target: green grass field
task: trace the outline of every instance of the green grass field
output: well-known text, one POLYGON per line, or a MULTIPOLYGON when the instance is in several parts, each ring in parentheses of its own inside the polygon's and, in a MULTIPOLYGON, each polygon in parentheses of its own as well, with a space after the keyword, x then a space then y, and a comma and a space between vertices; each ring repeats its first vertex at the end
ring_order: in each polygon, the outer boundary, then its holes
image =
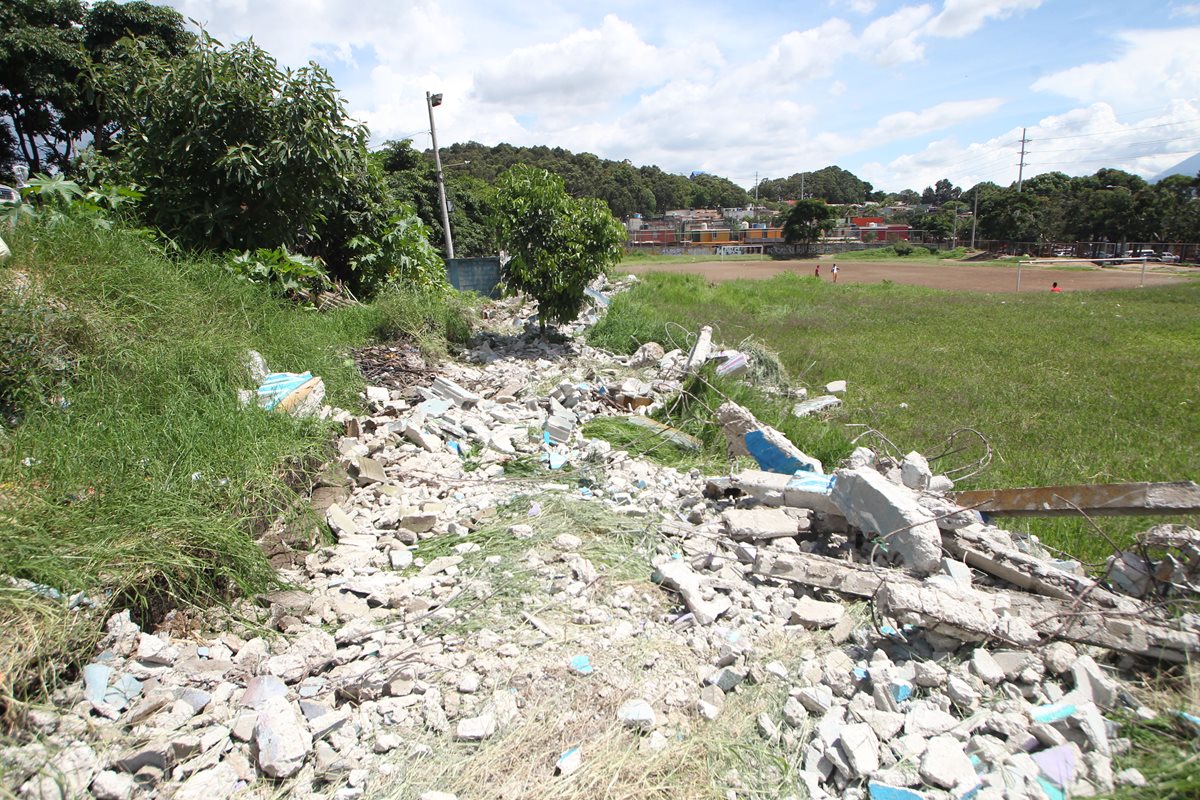
MULTIPOLYGON (((991 468, 960 488, 978 488, 1067 483, 1197 479, 1200 475, 1200 414, 1196 375, 1200 373, 1200 285, 1053 296, 1037 294, 999 296, 941 291, 889 284, 833 286, 815 279, 784 274, 767 281, 737 281, 710 286, 696 276, 651 274, 633 291, 617 296, 607 317, 591 332, 591 343, 629 353, 644 341, 657 340, 667 348, 687 346, 686 333, 706 323, 714 326, 719 340, 732 347, 751 334, 778 352, 789 372, 817 394, 828 380, 845 379, 850 383, 843 408, 830 417, 834 426, 866 426, 883 433, 903 451, 937 454, 950 431, 962 427, 978 429, 996 452, 991 468)), ((1007 521, 1007 527, 1032 530, 1048 543, 1095 565, 1112 550, 1083 520, 1007 521)), ((1122 542, 1152 521, 1138 518, 1105 518, 1099 524, 1122 542)), ((843 428, 852 437, 864 427, 843 428)))

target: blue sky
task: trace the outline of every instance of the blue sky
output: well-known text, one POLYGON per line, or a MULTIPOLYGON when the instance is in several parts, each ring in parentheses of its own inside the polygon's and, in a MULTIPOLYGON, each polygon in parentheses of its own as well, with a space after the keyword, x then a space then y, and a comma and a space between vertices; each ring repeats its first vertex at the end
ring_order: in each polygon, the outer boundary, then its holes
POLYGON ((314 59, 331 71, 355 116, 369 125, 374 142, 411 136, 419 148, 429 147, 424 91, 442 92, 446 101, 436 112, 440 144, 462 141, 560 146, 682 173, 703 169, 743 184, 838 164, 885 190, 920 189, 944 176, 965 187, 986 179, 1005 185, 1016 179, 1021 128, 1028 128, 1026 176, 1054 169, 1083 175, 1109 165, 1149 177, 1200 149, 1200 2, 1166 0, 946 0, 800 0, 746 4, 700 1, 514 2, 507 0, 169 0, 223 41, 251 37, 292 67, 314 59))

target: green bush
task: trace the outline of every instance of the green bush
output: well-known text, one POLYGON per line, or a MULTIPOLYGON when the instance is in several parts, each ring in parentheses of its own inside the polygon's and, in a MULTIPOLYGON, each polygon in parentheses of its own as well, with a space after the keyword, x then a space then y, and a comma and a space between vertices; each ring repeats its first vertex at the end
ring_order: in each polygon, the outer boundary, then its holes
POLYGON ((910 255, 914 252, 914 248, 911 244, 905 243, 898 243, 892 246, 892 249, 897 256, 906 256, 910 255))
POLYGON ((477 303, 476 296, 451 290, 413 289, 395 287, 378 294, 371 307, 375 320, 372 330, 374 338, 384 341, 412 339, 428 354, 440 354, 444 352, 446 342, 465 344, 472 337, 477 317, 476 309, 477 303))

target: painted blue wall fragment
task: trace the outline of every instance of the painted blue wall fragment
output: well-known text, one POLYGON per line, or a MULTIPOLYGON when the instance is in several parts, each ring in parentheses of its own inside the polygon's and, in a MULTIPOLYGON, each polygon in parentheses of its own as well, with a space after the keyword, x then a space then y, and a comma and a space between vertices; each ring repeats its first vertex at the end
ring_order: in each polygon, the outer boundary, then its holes
POLYGON ((571 669, 583 675, 587 675, 593 673, 593 667, 587 654, 574 656, 569 663, 571 669))
POLYGON ((819 474, 806 471, 795 472, 787 485, 788 489, 817 493, 830 494, 836 481, 836 476, 819 474))
POLYGON ((747 433, 744 438, 746 449, 764 471, 786 474, 792 474, 798 472, 813 472, 811 466, 787 454, 780 448, 769 441, 761 431, 754 430, 747 433))
POLYGON ((871 800, 927 800, 927 795, 918 791, 904 787, 893 786, 875 781, 870 781, 869 788, 871 800))
POLYGON ((1031 711, 1031 715, 1035 722, 1042 723, 1054 723, 1068 718, 1075 714, 1077 707, 1073 704, 1060 704, 1055 704, 1040 706, 1031 711))

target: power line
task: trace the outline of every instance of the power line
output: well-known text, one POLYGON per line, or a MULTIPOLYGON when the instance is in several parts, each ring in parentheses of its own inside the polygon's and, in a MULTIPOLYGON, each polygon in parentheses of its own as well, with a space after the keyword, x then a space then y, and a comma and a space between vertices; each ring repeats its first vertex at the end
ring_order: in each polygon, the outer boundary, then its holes
POLYGON ((1140 130, 1146 130, 1156 128, 1183 125, 1193 124, 1199 120, 1189 120, 1187 121, 1163 123, 1158 124, 1105 131, 1068 135, 1048 137, 1038 137, 1037 141, 1046 141, 1081 138, 1109 135, 1140 130))

